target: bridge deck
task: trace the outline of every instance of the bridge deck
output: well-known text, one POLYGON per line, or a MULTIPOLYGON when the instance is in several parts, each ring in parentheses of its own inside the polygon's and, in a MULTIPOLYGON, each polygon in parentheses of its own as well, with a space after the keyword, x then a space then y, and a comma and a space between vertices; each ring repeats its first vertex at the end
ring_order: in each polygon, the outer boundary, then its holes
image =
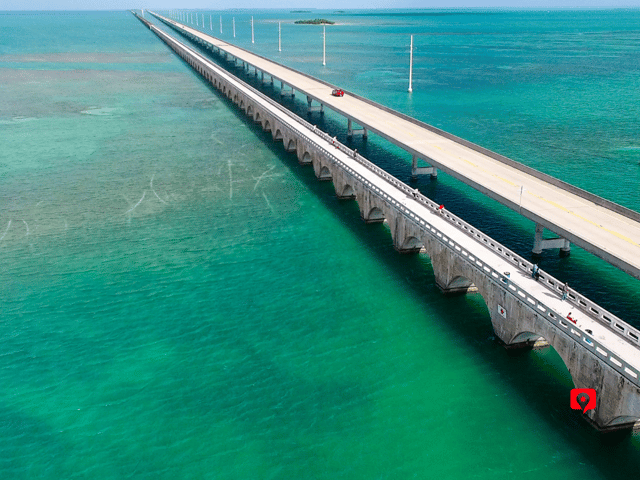
POLYGON ((438 168, 497 200, 637 278, 640 278, 640 222, 595 203, 560 186, 555 185, 495 158, 473 148, 432 130, 420 122, 410 119, 387 108, 347 92, 344 97, 336 98, 331 95, 332 85, 298 72, 170 19, 158 16, 164 21, 209 43, 303 93, 413 154, 425 159, 438 168))

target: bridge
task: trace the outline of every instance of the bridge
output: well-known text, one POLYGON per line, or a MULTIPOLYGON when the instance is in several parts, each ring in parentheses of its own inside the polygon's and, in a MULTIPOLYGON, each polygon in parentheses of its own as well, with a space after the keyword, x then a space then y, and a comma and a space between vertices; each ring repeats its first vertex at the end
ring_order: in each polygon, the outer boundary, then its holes
POLYGON ((310 110, 322 110, 325 106, 347 118, 348 136, 373 132, 408 152, 413 158, 412 174, 429 174, 434 178, 440 170, 460 180, 536 223, 532 252, 537 255, 547 248, 559 248, 561 253, 568 253, 572 242, 635 277, 640 279, 640 213, 626 208, 429 125, 348 91, 340 98, 333 97, 330 92, 337 87, 321 80, 277 63, 171 19, 150 12, 163 22, 180 33, 235 62, 241 62, 247 69, 251 69, 264 80, 267 75, 271 84, 278 81, 282 95, 305 95, 310 110), (557 233, 558 237, 553 239, 543 239, 544 229, 557 233), (426 167, 419 167, 419 161, 428 163, 426 167), (353 124, 361 125, 360 129, 354 129, 353 124))
POLYGON ((564 294, 562 283, 540 269, 537 280, 533 274, 533 264, 519 256, 361 156, 217 65, 205 56, 188 47, 138 15, 138 18, 206 80, 270 134, 274 141, 282 141, 286 150, 295 153, 300 163, 311 165, 318 179, 332 181, 338 198, 357 200, 364 222, 384 222, 388 224, 395 248, 402 253, 424 252, 431 260, 436 282, 444 292, 464 292, 474 288, 486 302, 496 336, 510 349, 548 344, 554 347, 566 365, 577 388, 594 388, 597 392, 597 407, 585 413, 585 418, 600 430, 608 431, 640 427, 640 332, 573 289, 564 294))

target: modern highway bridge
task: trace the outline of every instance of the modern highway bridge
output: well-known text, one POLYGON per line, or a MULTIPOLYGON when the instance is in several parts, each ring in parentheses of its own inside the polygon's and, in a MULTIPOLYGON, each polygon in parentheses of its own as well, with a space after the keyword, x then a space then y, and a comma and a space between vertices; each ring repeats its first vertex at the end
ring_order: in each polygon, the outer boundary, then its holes
POLYGON ((156 17, 179 32, 219 53, 237 60, 261 73, 263 80, 266 75, 279 82, 284 93, 284 85, 288 86, 286 93, 306 95, 310 107, 314 101, 344 116, 348 122, 348 135, 354 134, 353 123, 363 126, 359 133, 373 132, 413 155, 413 174, 429 173, 434 177, 440 169, 535 222, 533 253, 540 253, 547 248, 560 248, 561 252, 568 252, 572 242, 635 277, 640 279, 640 214, 462 139, 355 94, 345 91, 344 97, 332 97, 331 92, 336 86, 290 68, 209 35, 197 29, 151 12, 156 17), (545 228, 560 236, 555 239, 542 239, 545 228), (430 167, 417 167, 418 158, 424 160, 430 167))
POLYGON ((597 407, 584 415, 596 428, 607 431, 640 427, 640 332, 571 288, 564 297, 561 282, 541 270, 538 280, 532 274, 532 264, 438 205, 307 122, 217 65, 211 60, 180 42, 143 18, 137 17, 209 82, 267 131, 289 151, 295 152, 300 163, 312 165, 319 180, 332 180, 338 198, 355 198, 363 219, 368 222, 387 221, 396 250, 403 252, 423 252, 430 257, 437 284, 445 291, 465 291, 474 286, 486 302, 496 336, 508 347, 529 347, 545 343, 552 344, 566 365, 577 388, 594 388, 597 392, 597 407))

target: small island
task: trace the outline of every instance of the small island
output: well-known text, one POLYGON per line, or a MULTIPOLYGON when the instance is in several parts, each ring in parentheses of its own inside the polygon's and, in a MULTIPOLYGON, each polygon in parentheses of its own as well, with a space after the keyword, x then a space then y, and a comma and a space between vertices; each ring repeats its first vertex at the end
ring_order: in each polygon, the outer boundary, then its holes
POLYGON ((297 24, 301 24, 318 25, 331 25, 335 24, 335 22, 324 19, 315 19, 311 20, 298 20, 293 23, 297 24))

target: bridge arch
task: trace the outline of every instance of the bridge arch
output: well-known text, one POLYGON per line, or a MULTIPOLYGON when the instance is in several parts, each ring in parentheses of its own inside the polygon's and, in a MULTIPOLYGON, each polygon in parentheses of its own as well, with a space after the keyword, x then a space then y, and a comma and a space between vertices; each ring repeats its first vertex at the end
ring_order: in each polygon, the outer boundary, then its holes
POLYGON ((396 250, 402 253, 416 253, 420 251, 424 246, 422 241, 418 238, 414 236, 407 236, 396 246, 396 250))
POLYGON ((250 103, 247 107, 246 114, 249 116, 253 116, 254 112, 253 106, 250 103))
POLYGON ((278 129, 277 128, 273 137, 275 141, 282 140, 283 140, 283 136, 281 131, 278 129))
POLYGON ((352 186, 347 183, 345 184, 341 184, 335 178, 333 183, 335 187, 336 191, 336 196, 341 200, 350 200, 356 198, 356 193, 352 186))
POLYGON ((271 126, 269 121, 267 120, 265 120, 263 127, 264 130, 268 132, 271 132, 271 126))
POLYGON ((637 424, 640 423, 640 417, 636 416, 625 415, 621 415, 612 419, 610 423, 606 426, 610 428, 623 425, 637 424))
POLYGON ((328 167, 326 166, 321 166, 320 169, 318 176, 318 179, 322 181, 327 181, 332 179, 332 176, 330 171, 328 167))
POLYGON ((261 117, 260 112, 256 110, 254 120, 255 122, 259 122, 261 121, 261 117))
MULTIPOLYGON (((447 284, 441 287, 444 293, 450 294, 451 293, 466 293, 470 291, 476 291, 478 290, 474 283, 463 275, 455 275, 447 284)), ((486 304, 486 298, 485 301, 486 304)))
POLYGON ((380 208, 376 207, 372 207, 364 218, 365 222, 368 223, 375 223, 382 222, 385 220, 385 216, 383 211, 380 208))
POLYGON ((296 149, 296 143, 295 139, 291 138, 293 139, 289 139, 286 149, 288 151, 295 151, 296 149))
POLYGON ((312 159, 310 154, 308 151, 304 151, 301 158, 299 159, 299 163, 304 165, 313 163, 312 162, 312 159))
POLYGON ((523 344, 534 346, 538 345, 542 346, 541 343, 544 342, 544 344, 548 345, 548 341, 543 336, 539 334, 534 332, 525 331, 516 335, 511 341, 512 344, 522 345, 523 344))

